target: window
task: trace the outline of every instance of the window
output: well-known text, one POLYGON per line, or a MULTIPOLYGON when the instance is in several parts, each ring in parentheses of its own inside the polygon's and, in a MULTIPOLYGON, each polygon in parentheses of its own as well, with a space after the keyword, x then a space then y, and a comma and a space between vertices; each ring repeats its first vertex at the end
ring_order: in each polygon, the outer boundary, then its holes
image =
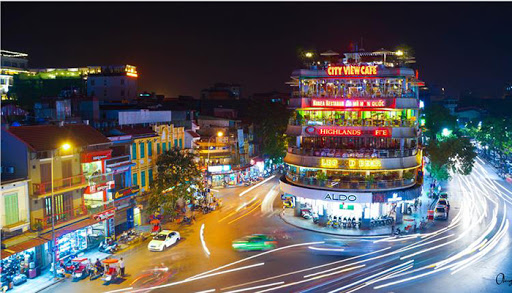
POLYGON ((146 186, 145 177, 145 171, 141 171, 141 186, 144 187, 146 186))
POLYGON ((158 143, 156 143, 157 147, 157 155, 161 154, 160 153, 160 144, 158 143))
POLYGON ((17 192, 12 194, 4 195, 5 213, 5 217, 6 225, 10 225, 15 223, 19 221, 18 197, 18 196, 17 192))
POLYGON ((154 170, 150 169, 148 171, 148 177, 149 183, 150 185, 153 181, 153 171, 154 170))
POLYGON ((138 185, 137 178, 137 174, 135 173, 133 173, 133 180, 132 185, 138 185))
POLYGON ((140 142, 139 144, 140 152, 140 158, 144 158, 145 156, 145 151, 144 142, 140 142))
POLYGON ((174 147, 177 147, 178 145, 178 140, 176 139, 174 139, 174 147))
POLYGON ((105 79, 103 79, 104 83, 104 86, 107 86, 107 80, 105 79))
POLYGON ((148 141, 148 157, 151 157, 152 155, 152 145, 151 141, 148 141))
POLYGON ((107 96, 107 91, 105 88, 103 94, 105 96, 107 96))
POLYGON ((168 148, 171 149, 172 147, 171 146, 171 142, 168 142, 168 148))
POLYGON ((166 143, 164 143, 166 142, 162 143, 162 147, 164 154, 166 151, 166 143))
POLYGON ((183 143, 181 137, 179 140, 179 148, 182 149, 183 147, 183 143))
POLYGON ((137 158, 137 150, 136 145, 134 142, 132 145, 132 160, 136 160, 137 158))

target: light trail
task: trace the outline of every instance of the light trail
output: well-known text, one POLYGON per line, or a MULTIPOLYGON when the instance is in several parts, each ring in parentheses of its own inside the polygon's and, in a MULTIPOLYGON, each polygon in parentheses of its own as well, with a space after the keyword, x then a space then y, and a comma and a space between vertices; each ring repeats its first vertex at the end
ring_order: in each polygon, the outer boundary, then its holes
POLYGON ((202 273, 196 275, 188 278, 185 280, 195 279, 200 276, 205 275, 218 270, 237 264, 260 256, 290 248, 309 245, 320 244, 325 243, 322 241, 318 242, 313 242, 294 244, 274 249, 264 252, 233 262, 202 273))
POLYGON ((267 193, 262 202, 262 212, 266 214, 266 213, 271 214, 273 213, 273 203, 275 199, 275 198, 279 193, 276 189, 277 185, 276 185, 267 193))
POLYGON ((343 249, 327 248, 321 248, 310 246, 309 245, 308 249, 320 251, 329 251, 338 252, 342 252, 345 250, 343 249))
POLYGON ((233 223, 247 216, 253 212, 261 206, 261 200, 258 205, 254 208, 248 212, 234 219, 227 223, 228 225, 233 223))
POLYGON ((207 293, 214 292, 217 290, 215 289, 211 289, 207 290, 194 292, 197 293, 207 293))
POLYGON ((202 245, 203 249, 209 258, 210 255, 210 252, 206 245, 206 243, 204 239, 204 230, 205 224, 203 223, 200 230, 200 238, 202 245))
POLYGON ((244 195, 254 189, 258 187, 267 182, 275 177, 275 175, 272 175, 272 176, 255 185, 244 191, 239 194, 240 197, 244 195))
MULTIPOLYGON (((226 292, 227 293, 234 293, 246 291, 250 291, 251 290, 263 288, 273 286, 280 285, 285 283, 286 282, 282 281, 280 282, 279 282, 268 284, 261 285, 252 287, 235 290, 226 292)), ((220 289, 223 290, 225 289, 220 289)))

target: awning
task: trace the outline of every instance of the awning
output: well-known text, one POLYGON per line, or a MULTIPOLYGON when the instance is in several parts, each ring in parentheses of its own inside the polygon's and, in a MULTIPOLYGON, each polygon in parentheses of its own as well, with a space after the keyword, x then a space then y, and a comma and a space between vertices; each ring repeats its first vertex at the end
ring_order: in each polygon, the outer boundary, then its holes
POLYGON ((18 244, 13 245, 1 250, 1 258, 3 259, 10 256, 15 254, 26 250, 43 244, 47 242, 51 241, 51 234, 49 235, 43 236, 39 236, 27 240, 18 244))

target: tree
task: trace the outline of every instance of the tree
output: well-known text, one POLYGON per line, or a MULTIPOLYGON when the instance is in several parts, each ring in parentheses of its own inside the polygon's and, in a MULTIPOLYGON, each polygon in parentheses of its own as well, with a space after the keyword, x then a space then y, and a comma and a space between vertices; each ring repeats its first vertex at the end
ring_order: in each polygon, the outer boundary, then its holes
POLYGON ((251 119, 255 124, 255 133, 260 143, 260 148, 262 153, 274 161, 278 161, 285 156, 287 144, 285 132, 288 124, 291 111, 287 109, 285 105, 278 103, 274 103, 267 100, 260 100, 256 101, 252 101, 249 107, 249 115, 251 119))
POLYGON ((450 178, 449 172, 465 175, 469 175, 472 170, 476 156, 475 148, 467 137, 457 137, 456 135, 452 135, 444 140, 431 140, 429 144, 426 148, 427 153, 431 163, 427 167, 427 169, 432 176, 438 180, 446 180, 450 178))
POLYGON ((449 110, 442 106, 434 105, 427 109, 426 108, 425 114, 426 118, 425 123, 426 130, 425 135, 431 139, 435 140, 437 135, 442 132, 443 129, 446 128, 453 131, 457 129, 457 122, 455 117, 450 114, 449 110))
POLYGON ((173 148, 160 155, 157 160, 157 178, 152 182, 148 202, 148 212, 153 213, 161 210, 165 214, 173 216, 177 213, 177 203, 181 200, 188 200, 192 199, 195 192, 200 192, 204 191, 204 185, 202 179, 201 172, 196 162, 196 157, 193 153, 181 151, 177 148, 173 148))

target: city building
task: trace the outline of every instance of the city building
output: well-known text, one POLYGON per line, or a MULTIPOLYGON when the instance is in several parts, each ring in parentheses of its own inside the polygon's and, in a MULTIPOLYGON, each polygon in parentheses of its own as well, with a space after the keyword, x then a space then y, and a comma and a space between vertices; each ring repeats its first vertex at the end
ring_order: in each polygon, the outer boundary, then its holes
POLYGON ((87 77, 87 95, 96 97, 104 103, 117 103, 133 101, 137 99, 137 81, 138 75, 136 67, 131 65, 123 65, 119 66, 101 66, 101 71, 99 72, 89 73, 87 77))
MULTIPOLYGON (((9 172, 17 176, 30 180, 28 185, 30 229, 21 235, 10 238, 3 242, 7 249, 2 251, 2 258, 20 254, 27 255, 34 263, 34 276, 48 269, 51 262, 51 253, 55 250, 57 261, 75 252, 83 252, 95 247, 107 236, 113 234, 115 210, 107 191, 113 188, 112 174, 105 169, 105 160, 111 157, 110 140, 88 125, 43 125, 2 128, 2 166, 6 166, 9 172), (55 230, 55 243, 51 241, 55 230), (52 208, 55 212, 52 217, 52 208)), ((18 193, 18 205, 22 194, 18 193)))
POLYGON ((287 167, 286 175, 281 178, 280 187, 285 196, 293 197, 298 214, 301 209, 306 208, 319 215, 319 223, 324 226, 330 217, 362 219, 362 228, 369 228, 371 219, 387 215, 394 217, 397 223, 401 222, 403 212, 421 193, 423 159, 420 144, 418 87, 424 84, 416 78, 416 72, 405 65, 399 52, 380 51, 376 52, 353 52, 340 55, 334 52, 320 56, 320 60, 314 60, 305 68, 293 71, 291 83, 294 91, 289 106, 295 110, 285 133, 296 141, 290 145, 284 161, 287 167))
POLYGON ((291 95, 290 93, 284 93, 276 91, 271 91, 273 92, 263 93, 256 93, 251 96, 251 99, 257 101, 266 101, 274 103, 279 103, 284 105, 288 105, 291 95))
POLYGON ((0 60, 1 64, 0 75, 0 92, 2 101, 10 99, 9 91, 11 90, 14 83, 14 76, 20 73, 27 73, 28 61, 28 54, 24 53, 10 51, 4 50, 0 50, 0 60))
POLYGON ((9 166, 2 166, 2 175, 0 197, 0 221, 1 239, 4 240, 23 233, 27 231, 30 227, 30 213, 28 188, 29 180, 26 178, 19 178, 7 179, 10 172, 9 168, 14 168, 9 166))

